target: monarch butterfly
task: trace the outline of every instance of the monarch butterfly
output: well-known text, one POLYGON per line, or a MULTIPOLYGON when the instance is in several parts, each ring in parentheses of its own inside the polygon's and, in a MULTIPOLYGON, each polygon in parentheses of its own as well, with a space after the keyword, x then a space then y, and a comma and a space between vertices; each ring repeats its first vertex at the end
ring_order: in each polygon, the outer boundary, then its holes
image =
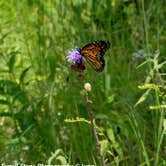
POLYGON ((111 44, 107 41, 100 41, 96 42, 90 43, 81 48, 79 51, 82 56, 85 57, 86 61, 90 64, 95 71, 99 72, 103 71, 105 65, 104 56, 105 52, 109 49, 110 45, 111 44))

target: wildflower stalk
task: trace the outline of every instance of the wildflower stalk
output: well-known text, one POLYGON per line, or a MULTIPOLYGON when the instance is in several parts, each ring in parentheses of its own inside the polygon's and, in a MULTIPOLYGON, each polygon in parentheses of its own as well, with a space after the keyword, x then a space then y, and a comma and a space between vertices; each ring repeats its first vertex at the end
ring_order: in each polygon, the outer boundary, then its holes
POLYGON ((95 125, 95 120, 93 116, 93 113, 91 107, 91 103, 92 103, 88 98, 88 96, 86 96, 86 105, 88 113, 89 118, 91 123, 91 128, 92 126, 93 133, 95 137, 97 145, 99 155, 101 159, 102 166, 105 166, 105 160, 101 153, 102 151, 99 138, 98 135, 95 125))

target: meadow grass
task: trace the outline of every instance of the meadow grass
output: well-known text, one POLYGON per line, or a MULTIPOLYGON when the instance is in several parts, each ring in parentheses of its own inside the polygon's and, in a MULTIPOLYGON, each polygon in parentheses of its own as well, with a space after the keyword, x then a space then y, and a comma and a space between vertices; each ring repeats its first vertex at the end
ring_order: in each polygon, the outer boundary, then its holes
POLYGON ((62 0, 24 0, 20 1, 12 0, 0 0, 0 7, 0 88, 0 163, 12 164, 19 163, 36 164, 40 163, 47 164, 87 164, 102 165, 149 166, 153 165, 157 166, 166 165, 165 123, 166 95, 166 64, 166 49, 165 44, 166 40, 165 21, 166 13, 165 8, 166 4, 164 0, 134 1, 130 0, 120 1, 109 0, 95 1, 72 0, 68 1, 62 0), (77 72, 69 70, 70 64, 66 62, 66 52, 72 48, 81 47, 88 43, 101 40, 108 40, 112 44, 105 56, 105 67, 103 72, 97 73, 88 64, 82 81, 77 80, 77 72), (86 102, 87 95, 92 102, 90 107, 94 117, 89 118, 86 102), (86 93, 84 87, 85 82, 90 82, 92 88, 90 92, 86 93), (97 131, 98 141, 96 141, 93 130, 97 131))

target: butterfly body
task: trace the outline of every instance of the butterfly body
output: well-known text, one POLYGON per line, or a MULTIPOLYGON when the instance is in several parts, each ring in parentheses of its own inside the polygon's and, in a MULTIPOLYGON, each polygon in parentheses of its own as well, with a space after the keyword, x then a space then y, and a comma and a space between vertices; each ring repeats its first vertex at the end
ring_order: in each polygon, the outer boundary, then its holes
POLYGON ((86 45, 82 48, 80 49, 80 53, 92 67, 95 71, 99 72, 103 71, 105 65, 104 56, 105 52, 109 49, 110 45, 111 44, 107 41, 97 41, 99 42, 94 42, 86 45))

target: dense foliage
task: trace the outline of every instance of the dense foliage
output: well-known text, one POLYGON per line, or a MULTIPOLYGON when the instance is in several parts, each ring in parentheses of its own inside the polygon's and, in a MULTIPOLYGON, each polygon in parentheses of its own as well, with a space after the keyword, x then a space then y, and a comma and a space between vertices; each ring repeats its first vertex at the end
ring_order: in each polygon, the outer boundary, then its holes
POLYGON ((88 94, 98 130, 102 152, 106 165, 124 165, 128 166, 133 165, 153 165, 157 166, 166 164, 166 143, 165 139, 166 127, 165 113, 166 107, 166 26, 166 12, 165 8, 166 4, 166 0, 121 0, 117 1, 113 0, 46 0, 0 0, 0 7, 0 127, 0 163, 12 164, 16 162, 20 163, 35 164, 39 163, 50 164, 74 164, 78 163, 88 164, 101 165, 96 143, 89 120, 86 104, 86 99, 84 90, 84 83, 89 82, 92 89, 88 94), (99 40, 106 40, 110 41, 111 45, 105 56, 106 65, 104 71, 100 73, 96 72, 87 64, 87 69, 83 78, 79 81, 76 72, 69 69, 70 64, 66 62, 66 54, 68 50, 77 46, 81 47, 90 42, 99 40))

